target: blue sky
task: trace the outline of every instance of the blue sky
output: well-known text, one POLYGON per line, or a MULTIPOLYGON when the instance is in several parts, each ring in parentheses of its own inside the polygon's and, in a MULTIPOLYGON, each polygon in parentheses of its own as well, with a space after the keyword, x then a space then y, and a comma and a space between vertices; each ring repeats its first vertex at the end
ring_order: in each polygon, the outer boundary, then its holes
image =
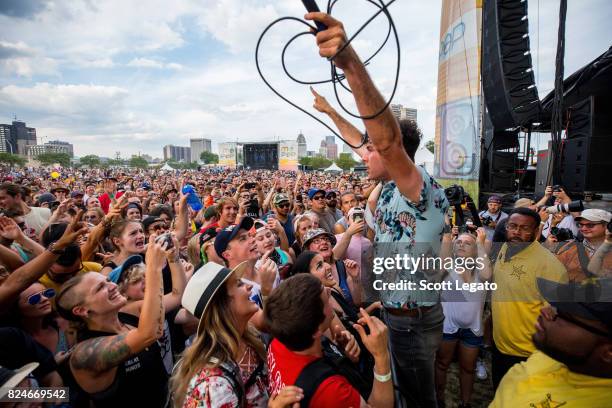
MULTIPOLYGON (((327 130, 281 101, 268 90, 257 75, 254 62, 255 43, 268 23, 281 16, 303 17, 304 11, 299 0, 81 0, 61 1, 3 0, 0 5, 0 123, 10 122, 14 116, 37 129, 40 142, 59 139, 74 143, 76 155, 95 154, 113 157, 118 150, 124 158, 139 152, 161 157, 164 144, 187 145, 190 137, 207 137, 213 139, 213 149, 218 142, 240 140, 295 139, 299 131, 304 131, 310 149, 316 149, 327 130)), ((402 53, 400 82, 394 102, 419 109, 419 122, 428 140, 434 135, 438 44, 441 1, 399 0, 390 8, 399 30, 402 53)), ((566 76, 603 52, 611 43, 612 2, 605 0, 568 1, 566 76)), ((541 98, 552 89, 559 0, 530 0, 530 26, 535 67, 541 98)), ((279 56, 285 41, 303 28, 297 23, 284 23, 271 32, 264 45, 262 56, 266 74, 282 92, 302 106, 309 107, 313 103, 307 88, 290 82, 279 70, 279 56)), ((318 57, 312 38, 306 37, 295 45, 288 58, 292 71, 304 78, 325 78, 329 69, 318 57)), ((370 70, 382 93, 390 93, 396 58, 392 43, 372 64, 370 70)), ((337 4, 336 15, 344 21, 350 34, 374 11, 366 2, 346 0, 337 4)), ((362 33, 354 45, 361 54, 372 52, 386 31, 386 21, 378 19, 362 33)), ((321 85, 316 88, 331 100, 333 93, 330 85, 321 85)))

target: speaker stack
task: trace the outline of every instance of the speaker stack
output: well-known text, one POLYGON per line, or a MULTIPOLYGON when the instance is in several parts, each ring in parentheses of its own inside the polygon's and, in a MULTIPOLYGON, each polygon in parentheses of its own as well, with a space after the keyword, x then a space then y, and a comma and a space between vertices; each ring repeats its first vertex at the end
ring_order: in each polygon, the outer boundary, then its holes
POLYGON ((561 173, 562 184, 569 192, 576 193, 592 192, 597 193, 612 193, 612 114, 612 99, 608 94, 590 97, 570 107, 567 111, 567 138, 564 142, 562 158, 561 173))

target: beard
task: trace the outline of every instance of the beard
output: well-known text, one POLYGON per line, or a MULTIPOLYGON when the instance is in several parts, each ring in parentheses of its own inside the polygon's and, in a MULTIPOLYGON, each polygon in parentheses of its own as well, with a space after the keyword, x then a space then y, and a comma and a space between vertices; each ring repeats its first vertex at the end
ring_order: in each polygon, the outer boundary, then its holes
POLYGON ((547 337, 545 333, 544 336, 541 340, 534 335, 532 339, 536 347, 536 348, 555 360, 564 364, 569 367, 575 367, 584 365, 588 361, 592 351, 590 351, 581 356, 577 355, 570 354, 564 351, 562 351, 548 344, 547 337))

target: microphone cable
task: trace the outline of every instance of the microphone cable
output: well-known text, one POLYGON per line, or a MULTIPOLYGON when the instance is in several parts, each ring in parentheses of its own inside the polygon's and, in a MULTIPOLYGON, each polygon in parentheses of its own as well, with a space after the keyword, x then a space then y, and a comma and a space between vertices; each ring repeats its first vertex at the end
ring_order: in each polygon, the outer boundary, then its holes
MULTIPOLYGON (((270 29, 277 24, 284 21, 295 21, 307 26, 309 30, 295 35, 284 45, 281 57, 282 69, 288 77, 295 82, 304 85, 315 85, 329 83, 333 83, 334 93, 340 107, 350 116, 363 120, 372 119, 383 113, 390 104, 397 90, 400 70, 400 47, 398 34, 393 20, 387 8, 397 0, 391 0, 385 4, 383 0, 365 0, 369 3, 377 7, 378 11, 371 16, 347 41, 333 56, 329 58, 331 78, 317 81, 305 81, 297 78, 289 72, 285 60, 286 53, 290 45, 301 36, 308 35, 316 35, 316 28, 302 19, 294 17, 282 17, 275 20, 266 27, 258 39, 255 54, 255 59, 257 71, 264 83, 279 97, 284 101, 312 118, 323 125, 341 140, 353 149, 359 149, 368 142, 367 132, 363 134, 359 145, 352 145, 326 123, 303 108, 294 103, 284 96, 272 86, 262 73, 259 58, 259 51, 262 40, 270 29), (362 116, 349 111, 341 102, 338 92, 338 84, 348 92, 352 93, 349 87, 342 82, 346 79, 345 74, 339 74, 333 60, 339 54, 381 13, 385 14, 389 23, 388 32, 381 46, 368 58, 363 62, 366 67, 383 48, 393 32, 397 50, 397 62, 393 89, 389 98, 379 111, 370 115, 362 116)), ((326 13, 332 15, 333 8, 339 0, 328 0, 326 13)))

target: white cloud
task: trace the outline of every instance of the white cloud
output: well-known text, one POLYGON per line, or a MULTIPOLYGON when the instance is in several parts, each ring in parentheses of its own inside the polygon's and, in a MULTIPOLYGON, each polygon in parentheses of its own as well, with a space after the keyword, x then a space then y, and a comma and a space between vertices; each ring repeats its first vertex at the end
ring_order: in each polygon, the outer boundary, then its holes
POLYGON ((144 68, 163 69, 168 69, 179 70, 184 69, 182 65, 175 63, 168 63, 168 64, 155 60, 147 58, 135 58, 128 62, 127 66, 132 67, 144 68))

